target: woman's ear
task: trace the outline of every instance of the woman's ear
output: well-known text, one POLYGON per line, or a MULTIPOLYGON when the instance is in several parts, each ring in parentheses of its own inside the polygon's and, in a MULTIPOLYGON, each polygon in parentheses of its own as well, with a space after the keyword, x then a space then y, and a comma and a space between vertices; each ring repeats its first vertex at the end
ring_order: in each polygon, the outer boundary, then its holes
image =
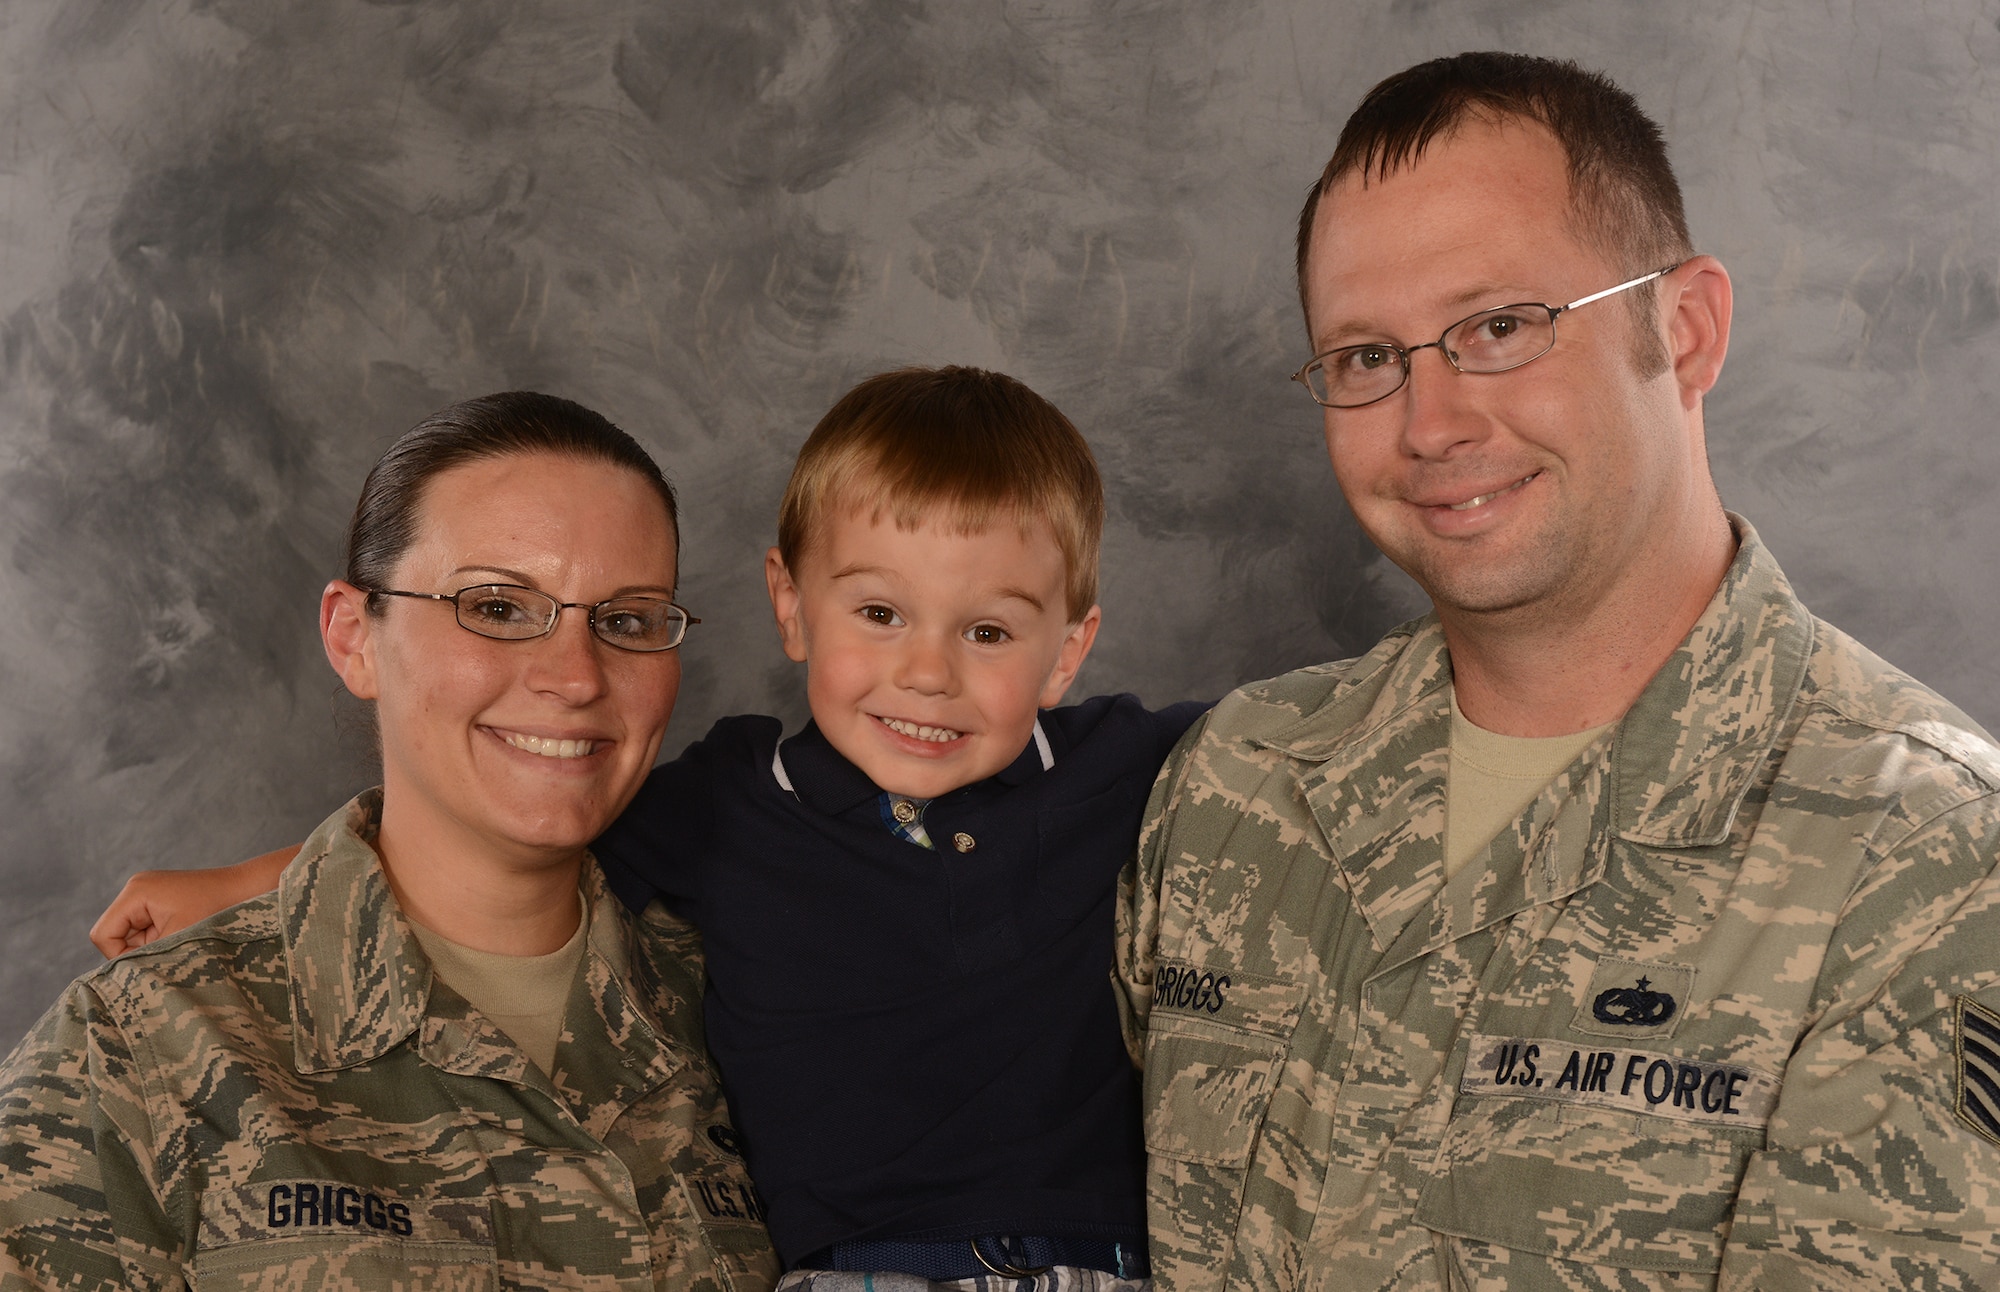
POLYGON ((767 551, 765 571, 768 591, 784 650, 788 658, 798 662, 807 661, 806 637, 801 611, 801 596, 779 549, 774 546, 767 551))
POLYGON ((374 622, 367 610, 368 593, 342 580, 333 580, 323 590, 320 611, 320 626, 323 643, 329 662, 349 693, 360 699, 377 699, 375 648, 372 632, 374 622))

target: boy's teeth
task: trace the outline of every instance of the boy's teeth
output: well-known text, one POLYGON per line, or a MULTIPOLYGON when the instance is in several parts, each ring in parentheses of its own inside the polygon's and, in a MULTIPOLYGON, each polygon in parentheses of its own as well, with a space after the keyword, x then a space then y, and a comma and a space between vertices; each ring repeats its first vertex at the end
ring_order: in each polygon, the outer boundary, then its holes
POLYGON ((941 743, 957 739, 963 734, 950 729, 920 725, 893 718, 880 718, 882 722, 891 729, 906 736, 925 741, 941 743))
POLYGON ((511 746, 539 756, 567 759, 585 756, 593 752, 597 742, 589 740, 571 740, 539 737, 520 733, 502 733, 502 739, 511 746))

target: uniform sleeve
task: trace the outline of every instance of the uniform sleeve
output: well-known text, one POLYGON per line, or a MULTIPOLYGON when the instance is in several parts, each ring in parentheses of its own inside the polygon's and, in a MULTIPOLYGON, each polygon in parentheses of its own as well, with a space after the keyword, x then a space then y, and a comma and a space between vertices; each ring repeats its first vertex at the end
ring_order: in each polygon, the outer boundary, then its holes
POLYGON ((1136 855, 1121 871, 1115 908, 1115 954, 1114 969, 1120 1017, 1128 1050, 1135 1066, 1143 1066, 1144 1045, 1152 998, 1160 906, 1160 889, 1172 816, 1182 797, 1193 752, 1207 726, 1206 704, 1188 703, 1162 711, 1162 717, 1186 709, 1188 725, 1157 775, 1143 816, 1136 855))
POLYGON ((1722 1288, 1987 1287, 2000 1269, 2000 1044, 2000 872, 2000 807, 1991 796, 1946 813, 1890 852, 1842 909, 1815 994, 1820 1013, 1788 1063, 1765 1147, 1748 1161, 1723 1259, 1722 1288))
POLYGON ((144 1066, 96 992, 86 983, 74 984, 0 1068, 0 1292, 34 1289, 175 1289, 187 1287, 182 1274, 183 1242, 156 1189, 152 1167, 154 1139, 143 1092, 144 1066))
POLYGON ((703 860, 710 855, 714 810, 712 759, 704 746, 713 744, 714 731, 708 740, 691 747, 681 757, 654 768, 629 806, 590 847, 615 895, 636 915, 655 897, 662 898, 670 909, 684 918, 695 919, 701 897, 703 860))
POLYGON ((1215 701, 1185 701, 1168 706, 1152 714, 1156 724, 1159 758, 1164 760, 1190 727, 1213 707, 1215 701))

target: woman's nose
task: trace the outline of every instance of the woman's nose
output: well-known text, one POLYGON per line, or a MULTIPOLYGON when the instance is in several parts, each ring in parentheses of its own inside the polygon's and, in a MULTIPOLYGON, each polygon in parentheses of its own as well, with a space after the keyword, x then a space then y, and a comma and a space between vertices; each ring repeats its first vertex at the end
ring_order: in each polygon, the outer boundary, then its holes
POLYGON ((590 629, 587 612, 578 607, 564 607, 552 631, 532 644, 534 658, 529 674, 529 685, 536 690, 554 693, 570 704, 584 704, 603 696, 607 685, 602 652, 610 648, 599 642, 590 629))

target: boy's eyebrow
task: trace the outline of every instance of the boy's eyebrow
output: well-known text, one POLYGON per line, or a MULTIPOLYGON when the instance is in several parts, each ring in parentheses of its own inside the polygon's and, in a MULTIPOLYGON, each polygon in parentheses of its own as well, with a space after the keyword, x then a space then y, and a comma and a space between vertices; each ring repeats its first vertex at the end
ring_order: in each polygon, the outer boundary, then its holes
MULTIPOLYGON (((901 581, 894 570, 882 566, 856 563, 841 568, 833 573, 832 580, 837 581, 848 578, 869 575, 881 577, 894 581, 901 581)), ((1038 612, 1044 609, 1044 602, 1030 591, 1009 585, 996 588, 993 594, 997 599, 1009 599, 1023 601, 1038 612)))

